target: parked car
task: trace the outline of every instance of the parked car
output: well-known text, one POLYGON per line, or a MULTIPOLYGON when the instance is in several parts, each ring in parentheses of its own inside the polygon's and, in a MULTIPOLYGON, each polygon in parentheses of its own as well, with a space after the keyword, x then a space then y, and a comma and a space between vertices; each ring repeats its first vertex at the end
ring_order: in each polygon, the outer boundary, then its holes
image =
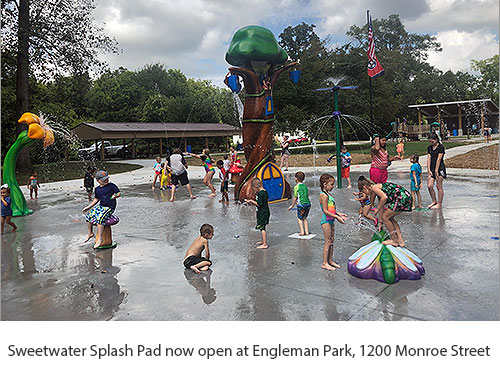
MULTIPOLYGON (((126 156, 127 150, 127 146, 122 145, 118 145, 114 146, 108 141, 104 141, 104 152, 106 157, 115 157, 122 158, 126 156)), ((87 148, 83 148, 78 150, 78 157, 81 159, 95 159, 100 157, 101 147, 101 142, 96 142, 98 143, 94 144, 87 148)))

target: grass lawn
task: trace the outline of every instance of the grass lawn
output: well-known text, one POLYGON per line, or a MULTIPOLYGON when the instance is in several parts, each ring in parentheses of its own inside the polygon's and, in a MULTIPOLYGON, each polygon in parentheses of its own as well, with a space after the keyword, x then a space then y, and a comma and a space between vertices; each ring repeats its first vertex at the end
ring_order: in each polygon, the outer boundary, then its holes
MULTIPOLYGON (((62 161, 57 163, 51 163, 39 165, 35 165, 34 168, 38 173, 39 183, 45 183, 59 181, 78 179, 82 178, 82 180, 89 165, 94 164, 98 170, 104 170, 111 174, 123 173, 141 168, 141 166, 139 165, 123 163, 103 162, 98 161, 94 162, 72 161, 66 162, 62 161)), ((17 180, 20 186, 26 185, 30 174, 29 172, 17 172, 17 180)))

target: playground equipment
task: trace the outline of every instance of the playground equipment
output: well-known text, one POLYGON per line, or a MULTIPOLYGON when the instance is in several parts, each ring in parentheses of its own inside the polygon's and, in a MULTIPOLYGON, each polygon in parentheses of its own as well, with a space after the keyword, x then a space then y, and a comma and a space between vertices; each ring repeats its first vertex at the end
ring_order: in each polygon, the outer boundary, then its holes
MULTIPOLYGON (((96 250, 102 250, 114 248, 118 245, 117 244, 113 242, 112 235, 112 231, 111 226, 118 224, 119 220, 118 216, 112 215, 105 221, 102 237, 102 242, 101 246, 97 247, 96 250)), ((100 238, 99 235, 96 235, 95 242, 98 242, 100 238)))
POLYGON ((387 234, 384 230, 374 234, 370 243, 360 248, 348 258, 348 270, 350 274, 356 277, 364 279, 374 279, 384 283, 391 284, 395 283, 402 279, 415 280, 419 280, 425 274, 425 270, 420 259, 413 253, 406 248, 389 245, 383 245, 382 242, 387 238, 387 234))
POLYGON ((32 144, 38 139, 43 140, 43 147, 45 148, 53 144, 55 139, 53 131, 45 122, 43 118, 31 113, 25 112, 17 122, 27 124, 28 129, 20 133, 14 143, 10 148, 5 156, 3 168, 3 183, 8 185, 11 190, 11 194, 12 202, 11 207, 13 212, 13 216, 24 216, 32 213, 32 210, 28 208, 23 194, 17 182, 16 175, 16 163, 18 155, 23 148, 32 144))
POLYGON ((338 91, 341 90, 352 89, 356 89, 358 86, 347 86, 343 87, 339 86, 332 86, 334 87, 316 89, 316 91, 332 91, 334 94, 334 111, 332 114, 335 124, 336 142, 335 140, 336 147, 337 173, 337 187, 342 188, 341 166, 340 147, 341 149, 340 136, 340 123, 339 121, 341 114, 339 110, 338 97, 338 91))
MULTIPOLYGON (((259 174, 263 179, 263 184, 269 194, 271 202, 275 201, 271 197, 282 197, 278 200, 291 198, 291 189, 289 183, 284 180, 282 171, 274 164, 275 159, 273 151, 274 127, 275 116, 272 93, 272 89, 281 73, 296 66, 298 62, 291 62, 284 65, 288 58, 287 54, 278 44, 272 32, 265 28, 258 26, 247 26, 238 30, 234 35, 226 55, 226 61, 233 66, 229 68, 230 75, 226 76, 224 81, 235 94, 241 88, 238 77, 242 77, 246 93, 242 122, 243 130, 243 148, 247 162, 235 186, 235 198, 241 201, 245 199, 254 197, 251 187, 251 180, 259 174), (260 172, 262 168, 270 172, 260 172)), ((300 72, 296 69, 289 74, 293 82, 297 83, 300 77, 300 72)))

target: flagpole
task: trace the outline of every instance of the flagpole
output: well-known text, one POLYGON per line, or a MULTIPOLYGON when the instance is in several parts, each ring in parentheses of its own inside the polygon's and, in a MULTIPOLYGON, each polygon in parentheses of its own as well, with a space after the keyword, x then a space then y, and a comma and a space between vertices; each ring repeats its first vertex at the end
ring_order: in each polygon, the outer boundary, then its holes
MULTIPOLYGON (((370 119, 371 129, 373 129, 373 98, 372 83, 372 79, 369 75, 369 89, 370 107, 370 119)), ((367 10, 367 25, 369 28, 369 12, 371 11, 367 10)))

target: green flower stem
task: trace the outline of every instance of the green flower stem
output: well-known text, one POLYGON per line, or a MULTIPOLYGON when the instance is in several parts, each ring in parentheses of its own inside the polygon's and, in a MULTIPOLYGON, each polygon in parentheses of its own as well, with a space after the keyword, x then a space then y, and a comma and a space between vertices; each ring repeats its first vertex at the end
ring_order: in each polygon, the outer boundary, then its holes
POLYGON ((29 209, 23 194, 18 184, 16 177, 16 163, 19 153, 24 147, 34 143, 35 140, 28 137, 27 135, 27 131, 23 131, 19 135, 17 139, 6 154, 3 167, 3 184, 7 183, 11 191, 12 202, 11 207, 13 212, 13 216, 24 216, 32 213, 32 210, 29 209))

